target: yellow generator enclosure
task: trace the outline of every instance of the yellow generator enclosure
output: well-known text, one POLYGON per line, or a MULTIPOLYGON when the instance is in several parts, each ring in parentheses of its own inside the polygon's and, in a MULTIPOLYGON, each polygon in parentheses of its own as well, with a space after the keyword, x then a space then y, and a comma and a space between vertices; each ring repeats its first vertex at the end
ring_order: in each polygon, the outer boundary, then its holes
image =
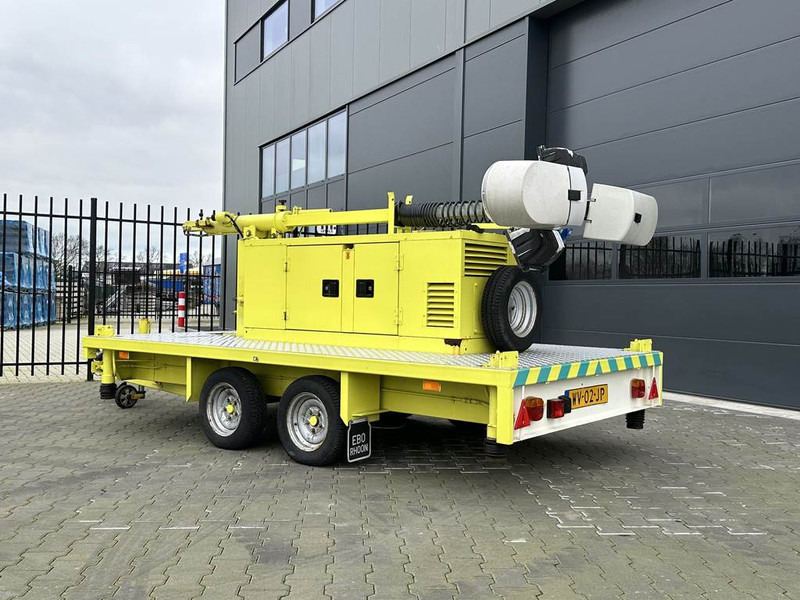
POLYGON ((481 298, 488 277, 500 266, 515 264, 506 237, 498 233, 455 230, 405 232, 375 235, 281 238, 246 238, 239 241, 238 256, 237 335, 248 339, 286 341, 461 354, 494 350, 483 334, 480 315, 481 298))

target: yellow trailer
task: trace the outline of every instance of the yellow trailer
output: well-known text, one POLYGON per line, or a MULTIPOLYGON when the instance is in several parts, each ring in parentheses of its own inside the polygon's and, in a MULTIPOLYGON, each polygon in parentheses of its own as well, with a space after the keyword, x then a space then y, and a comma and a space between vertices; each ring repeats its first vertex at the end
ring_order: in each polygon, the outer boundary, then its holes
POLYGON ((645 245, 652 236, 658 209, 652 197, 602 185, 598 197, 588 198, 581 159, 567 151, 548 154, 568 164, 523 161, 495 163, 485 175, 482 201, 412 205, 410 197, 397 206, 391 193, 385 209, 338 212, 281 207, 274 213, 241 216, 223 212, 183 224, 187 235, 238 235, 236 332, 158 333, 118 336, 107 326, 83 340, 84 351, 101 377, 101 398, 113 398, 122 409, 132 407, 148 387, 178 394, 199 405, 204 432, 220 448, 240 449, 251 445, 263 429, 268 401, 278 401, 278 436, 290 457, 304 464, 317 465, 367 458, 371 451, 371 422, 388 413, 421 415, 484 425, 487 452, 498 453, 515 442, 614 416, 627 415, 628 427, 642 429, 645 409, 661 404, 662 355, 647 341, 636 340, 625 350, 532 344, 538 334, 539 298, 535 273, 543 270, 565 248, 557 226, 584 223, 595 238, 645 245), (347 229, 368 224, 384 228, 381 234, 359 235, 347 229), (318 226, 337 235, 313 236, 318 226))
POLYGON ((497 453, 516 442, 615 416, 627 415, 630 428, 642 428, 644 410, 661 404, 662 353, 651 351, 649 340, 636 341, 626 350, 536 344, 524 352, 482 353, 458 355, 305 343, 243 339, 230 332, 187 332, 114 336, 109 328, 98 328, 100 334, 83 339, 86 356, 100 357, 96 364, 104 385, 127 382, 116 389, 119 406, 133 406, 144 387, 175 393, 200 404, 201 421, 210 441, 221 448, 240 449, 253 444, 264 427, 267 402, 279 401, 278 431, 286 452, 296 461, 312 465, 332 464, 344 456, 351 461, 369 457, 371 447, 369 423, 387 412, 427 416, 486 425, 486 452, 497 453))

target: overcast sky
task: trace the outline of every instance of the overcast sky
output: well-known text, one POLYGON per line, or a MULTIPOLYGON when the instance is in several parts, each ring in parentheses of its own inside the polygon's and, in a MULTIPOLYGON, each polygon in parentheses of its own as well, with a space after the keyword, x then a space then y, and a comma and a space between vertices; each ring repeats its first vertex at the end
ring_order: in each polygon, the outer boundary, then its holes
POLYGON ((214 209, 221 207, 224 37, 224 0, 0 0, 0 193, 78 198, 94 196, 107 201, 214 209))

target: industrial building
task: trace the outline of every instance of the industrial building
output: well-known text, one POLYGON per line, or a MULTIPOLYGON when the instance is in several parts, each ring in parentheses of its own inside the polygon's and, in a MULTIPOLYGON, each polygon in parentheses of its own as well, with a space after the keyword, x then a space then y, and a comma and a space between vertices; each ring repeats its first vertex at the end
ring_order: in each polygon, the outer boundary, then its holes
MULTIPOLYGON (((650 336, 666 357, 665 385, 668 390, 800 408, 790 377, 800 358, 800 62, 800 4, 795 0, 298 0, 227 0, 224 209, 244 213, 271 212, 279 201, 308 208, 359 209, 385 206, 387 190, 414 195, 415 202, 478 199, 483 172, 494 160, 535 158, 537 145, 566 146, 587 156, 590 180, 639 189, 658 198, 660 216, 657 237, 644 249, 581 240, 577 231, 543 282, 541 333, 542 342, 621 347, 634 337, 650 336)), ((225 308, 233 311, 235 256, 228 245, 225 308)))

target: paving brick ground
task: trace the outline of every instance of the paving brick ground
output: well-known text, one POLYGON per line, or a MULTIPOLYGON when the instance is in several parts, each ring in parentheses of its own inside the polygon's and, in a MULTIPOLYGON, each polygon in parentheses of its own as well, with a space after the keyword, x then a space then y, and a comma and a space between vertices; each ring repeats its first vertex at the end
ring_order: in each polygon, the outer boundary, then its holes
POLYGON ((464 438, 449 424, 413 419, 404 429, 375 432, 376 456, 361 465, 314 469, 291 463, 269 429, 260 447, 244 452, 221 451, 205 442, 194 406, 153 391, 131 411, 98 400, 96 383, 0 385, 0 599, 281 598, 475 599, 492 598, 800 598, 800 422, 678 403, 650 412, 645 432, 627 431, 621 418, 515 446, 506 459, 485 459, 478 438, 464 438))

